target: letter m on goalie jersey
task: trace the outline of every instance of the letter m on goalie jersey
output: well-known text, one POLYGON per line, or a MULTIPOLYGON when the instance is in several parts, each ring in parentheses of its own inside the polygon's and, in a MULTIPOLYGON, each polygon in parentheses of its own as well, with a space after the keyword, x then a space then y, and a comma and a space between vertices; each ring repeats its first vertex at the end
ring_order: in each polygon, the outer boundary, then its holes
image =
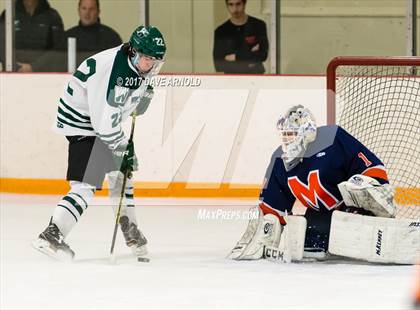
POLYGON ((298 179, 297 176, 289 177, 288 180, 288 185, 290 189, 293 194, 304 206, 318 210, 320 209, 319 201, 329 210, 330 210, 336 207, 339 201, 329 192, 325 188, 322 184, 319 177, 319 170, 314 170, 309 173, 307 181, 307 184, 305 184, 298 179))

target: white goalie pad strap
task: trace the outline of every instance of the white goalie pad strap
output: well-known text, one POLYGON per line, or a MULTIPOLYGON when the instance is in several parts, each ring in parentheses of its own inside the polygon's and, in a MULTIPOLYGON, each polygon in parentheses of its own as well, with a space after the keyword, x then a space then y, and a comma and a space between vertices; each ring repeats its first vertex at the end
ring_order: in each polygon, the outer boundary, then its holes
POLYGON ((279 246, 282 227, 277 217, 271 214, 267 214, 263 216, 260 209, 260 216, 256 219, 251 219, 245 232, 239 241, 228 256, 228 258, 236 260, 256 260, 262 258, 264 246, 270 246, 277 247, 279 246))
POLYGON ((343 198, 344 203, 348 206, 358 207, 370 211, 377 216, 382 217, 395 217, 396 211, 396 207, 393 202, 393 191, 390 185, 388 184, 381 185, 378 181, 370 177, 362 175, 354 175, 347 181, 342 182, 338 184, 338 188, 343 198))
POLYGON ((329 243, 329 252, 333 254, 363 260, 370 262, 400 264, 417 264, 420 257, 420 221, 411 219, 394 219, 359 215, 337 211, 333 211, 329 243))
POLYGON ((281 236, 280 242, 278 247, 275 247, 266 245, 264 248, 264 258, 272 261, 288 263, 292 261, 298 261, 302 260, 304 252, 304 244, 307 224, 306 219, 302 216, 286 216, 285 219, 287 224, 284 227, 281 236))

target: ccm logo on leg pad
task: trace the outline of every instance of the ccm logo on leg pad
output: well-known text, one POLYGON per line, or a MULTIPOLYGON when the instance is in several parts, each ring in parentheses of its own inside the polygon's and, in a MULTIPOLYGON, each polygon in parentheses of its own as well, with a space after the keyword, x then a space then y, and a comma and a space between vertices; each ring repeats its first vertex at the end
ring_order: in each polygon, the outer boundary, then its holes
POLYGON ((264 247, 263 254, 263 258, 269 258, 282 261, 284 258, 284 252, 278 249, 266 247, 264 247))

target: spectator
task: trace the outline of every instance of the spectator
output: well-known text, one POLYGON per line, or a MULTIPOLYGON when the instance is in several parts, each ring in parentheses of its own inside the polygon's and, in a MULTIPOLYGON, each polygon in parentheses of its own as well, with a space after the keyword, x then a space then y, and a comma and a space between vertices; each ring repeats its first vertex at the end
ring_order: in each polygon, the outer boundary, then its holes
MULTIPOLYGON (((17 0, 15 4, 15 18, 14 22, 15 28, 15 55, 16 63, 13 68, 20 72, 44 71, 43 64, 41 60, 41 56, 54 47, 61 39, 64 32, 62 19, 56 10, 51 8, 47 0, 17 0)), ((4 68, 5 58, 5 53, 4 49, 5 43, 5 11, 0 17, 0 41, 2 44, 0 59, 4 68)))
MULTIPOLYGON (((67 50, 67 38, 72 37, 77 39, 76 47, 77 49, 77 67, 85 59, 103 50, 117 46, 122 44, 122 40, 118 33, 108 26, 101 24, 100 19, 100 5, 99 0, 79 0, 78 9, 79 19, 80 17, 79 25, 71 28, 65 32, 64 40, 61 41, 58 48, 62 51, 67 50)), ((68 69, 63 67, 58 71, 65 71, 68 69)), ((60 64, 66 64, 66 58, 60 64)))
POLYGON ((103 50, 111 48, 122 44, 122 41, 119 35, 111 28, 100 23, 100 5, 99 0, 79 0, 78 9, 79 19, 79 25, 71 28, 66 31, 62 39, 57 45, 54 50, 43 56, 42 61, 48 69, 48 71, 63 72, 67 72, 67 41, 69 37, 76 38, 76 50, 77 54, 76 65, 78 66, 87 58, 103 50))
POLYGON ((246 0, 225 0, 231 18, 224 23, 215 30, 213 54, 215 68, 217 72, 234 73, 263 74, 265 71, 263 63, 267 58, 268 48, 268 41, 265 21, 250 16, 245 13, 246 0))

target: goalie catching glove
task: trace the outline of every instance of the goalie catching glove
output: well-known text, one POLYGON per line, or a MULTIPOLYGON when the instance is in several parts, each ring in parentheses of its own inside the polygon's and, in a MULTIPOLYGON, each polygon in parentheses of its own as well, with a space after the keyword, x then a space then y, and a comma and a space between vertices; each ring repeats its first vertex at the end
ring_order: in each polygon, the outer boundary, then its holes
POLYGON ((123 174, 132 172, 137 170, 138 163, 137 162, 137 158, 135 154, 134 148, 134 144, 131 140, 127 143, 122 143, 116 147, 113 151, 114 161, 118 170, 123 173, 123 174))
POLYGON ((382 217, 395 217, 396 211, 396 207, 393 202, 393 190, 389 184, 380 184, 376 179, 363 175, 358 174, 353 176, 347 181, 338 184, 338 188, 343 198, 343 200, 346 206, 361 208, 372 212, 375 216, 382 217))

